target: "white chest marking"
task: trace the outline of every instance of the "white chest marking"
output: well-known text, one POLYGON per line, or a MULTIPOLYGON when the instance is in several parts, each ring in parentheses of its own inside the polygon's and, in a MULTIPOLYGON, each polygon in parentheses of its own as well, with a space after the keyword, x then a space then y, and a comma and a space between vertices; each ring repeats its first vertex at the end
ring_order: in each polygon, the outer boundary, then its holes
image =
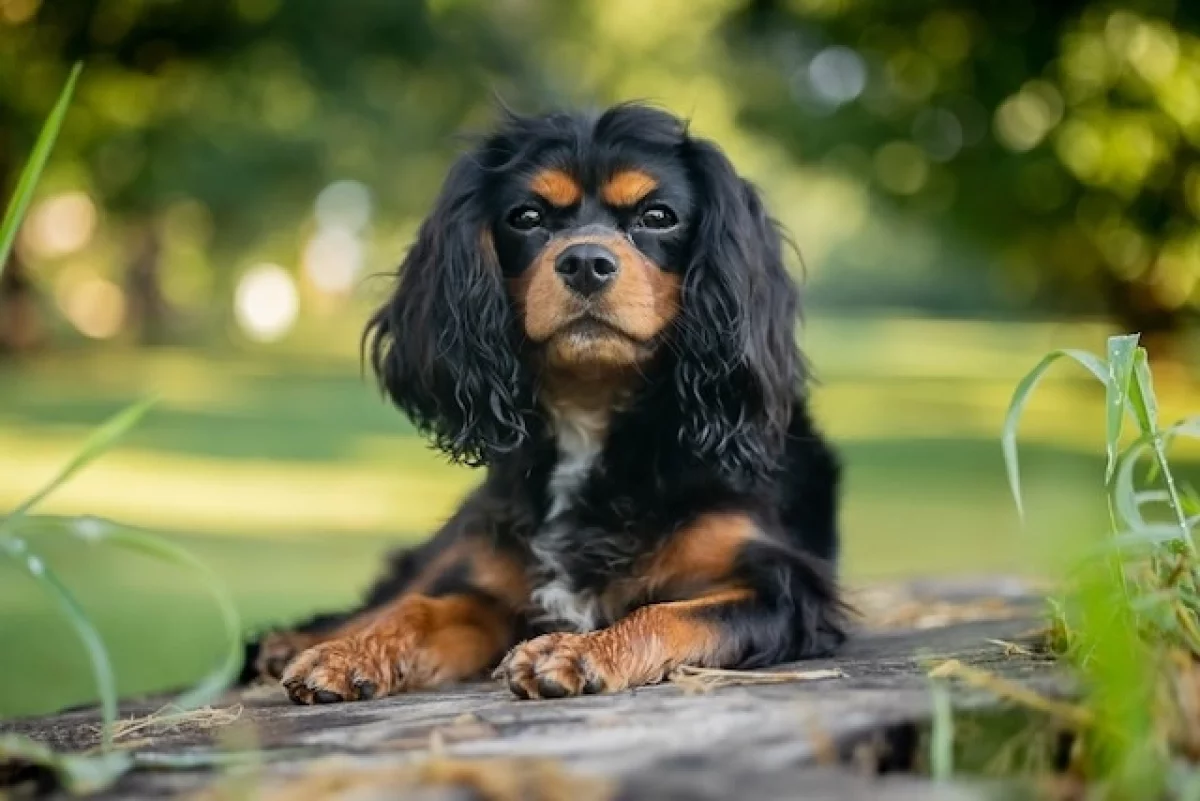
POLYGON ((532 593, 533 600, 542 612, 540 619, 545 622, 565 622, 578 631, 595 630, 599 617, 599 601, 592 592, 575 590, 560 556, 572 547, 573 531, 565 518, 603 446, 607 415, 585 412, 556 415, 554 420, 559 456, 548 483, 549 505, 546 517, 532 543, 532 551, 539 564, 542 582, 532 593))

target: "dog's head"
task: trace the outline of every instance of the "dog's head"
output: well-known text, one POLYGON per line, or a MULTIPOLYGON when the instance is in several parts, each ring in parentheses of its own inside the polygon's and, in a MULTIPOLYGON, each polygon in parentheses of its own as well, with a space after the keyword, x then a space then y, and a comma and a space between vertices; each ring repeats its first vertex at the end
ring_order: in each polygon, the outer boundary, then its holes
POLYGON ((620 105, 598 115, 507 116, 499 129, 454 165, 404 264, 396 291, 371 320, 366 339, 372 363, 388 395, 454 459, 485 464, 521 445, 539 413, 539 387, 634 381, 673 392, 680 443, 734 473, 766 470, 779 455, 803 366, 793 338, 798 294, 782 263, 780 235, 753 188, 741 179, 715 144, 692 137, 678 118, 643 105, 620 105))

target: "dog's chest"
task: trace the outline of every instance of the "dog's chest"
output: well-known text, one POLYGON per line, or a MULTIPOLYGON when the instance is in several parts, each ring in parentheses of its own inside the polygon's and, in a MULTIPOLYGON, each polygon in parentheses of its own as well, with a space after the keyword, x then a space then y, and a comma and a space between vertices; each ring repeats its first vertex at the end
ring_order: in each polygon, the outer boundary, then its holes
POLYGON ((558 417, 555 422, 558 457, 547 484, 548 505, 545 517, 532 542, 531 548, 536 561, 535 582, 532 599, 538 610, 538 623, 569 627, 578 631, 589 631, 596 628, 602 617, 600 599, 595 589, 580 587, 572 570, 589 546, 579 538, 576 511, 579 495, 593 470, 603 447, 606 419, 600 415, 578 413, 558 417))

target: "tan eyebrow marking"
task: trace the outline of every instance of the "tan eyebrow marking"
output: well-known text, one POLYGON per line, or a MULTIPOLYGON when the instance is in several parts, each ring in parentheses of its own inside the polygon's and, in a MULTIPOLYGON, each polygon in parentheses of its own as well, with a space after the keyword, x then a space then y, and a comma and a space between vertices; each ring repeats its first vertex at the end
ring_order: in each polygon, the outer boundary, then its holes
POLYGON ((531 190, 555 207, 568 207, 578 203, 582 196, 582 190, 578 183, 571 176, 559 169, 545 169, 535 175, 530 185, 531 190))
POLYGON ((656 179, 642 170, 634 169, 630 169, 616 172, 602 188, 602 196, 605 202, 613 206, 623 207, 635 205, 658 187, 658 183, 656 179))

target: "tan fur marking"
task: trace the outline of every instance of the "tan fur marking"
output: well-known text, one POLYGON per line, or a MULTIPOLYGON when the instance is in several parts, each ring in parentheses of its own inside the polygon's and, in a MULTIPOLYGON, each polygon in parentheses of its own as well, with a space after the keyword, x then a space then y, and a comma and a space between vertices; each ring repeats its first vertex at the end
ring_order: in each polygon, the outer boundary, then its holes
POLYGON ((618 618, 633 606, 649 602, 675 599, 729 585, 736 560, 743 546, 760 535, 757 527, 747 516, 731 513, 704 515, 675 533, 658 550, 643 560, 629 576, 611 582, 600 598, 601 606, 608 619, 618 618))
POLYGON ((696 616, 696 612, 749 599, 753 593, 744 589, 726 589, 692 600, 655 604, 641 607, 609 628, 584 634, 556 633, 542 636, 518 645, 506 658, 497 672, 518 695, 534 698, 602 691, 610 692, 662 681, 673 669, 682 665, 721 667, 730 656, 724 651, 722 635, 717 623, 696 616))
POLYGON ((552 367, 629 368, 651 355, 647 345, 674 320, 679 310, 680 278, 653 264, 625 238, 614 235, 561 238, 550 242, 527 271, 509 283, 509 287, 522 316, 526 334, 535 342, 547 344, 547 357, 552 367), (554 262, 566 247, 581 243, 597 243, 609 248, 618 258, 620 270, 612 286, 589 303, 569 291, 555 271, 554 262), (586 311, 624 334, 583 340, 571 335, 557 336, 562 329, 586 311))
MULTIPOLYGON (((498 659, 512 639, 514 613, 526 604, 530 589, 523 568, 516 560, 494 550, 481 538, 467 537, 449 546, 426 566, 401 597, 382 607, 356 617, 330 635, 314 638, 283 672, 282 681, 294 700, 311 704, 320 690, 348 700, 430 687, 475 676, 498 659), (442 574, 466 563, 471 586, 501 601, 502 607, 472 595, 460 594, 432 597, 425 594, 442 574), (369 693, 361 689, 364 681, 372 687, 369 693)), ((304 644, 306 635, 294 635, 296 645, 304 644)), ((280 647, 291 643, 281 639, 280 647)))
POLYGON ((327 641, 303 652, 288 667, 281 680, 292 699, 304 703, 320 702, 317 693, 332 693, 340 700, 353 700, 436 686, 478 675, 501 654, 511 634, 511 622, 505 614, 480 599, 467 596, 429 597, 409 594, 379 611, 371 624, 350 635, 327 641))
POLYGON ((557 169, 545 169, 535 175, 530 185, 530 189, 552 205, 561 208, 569 207, 579 202, 582 197, 582 190, 578 182, 564 171, 557 169))
POLYGON ((521 609, 527 602, 530 591, 528 577, 524 568, 519 562, 505 555, 497 553, 481 540, 472 540, 469 549, 470 579, 472 586, 501 600, 511 609, 521 609))
POLYGON ((592 442, 601 442, 605 439, 612 414, 626 407, 633 390, 642 378, 636 369, 619 370, 615 369, 590 370, 585 368, 580 370, 546 372, 538 398, 554 420, 556 427, 572 426, 586 439, 592 442))
POLYGON ((450 544, 434 556, 413 578, 411 582, 404 590, 405 594, 422 594, 440 576, 453 566, 461 562, 469 556, 470 550, 469 540, 463 539, 450 544))
POLYGON ((720 582, 728 579, 743 545, 759 536, 758 528, 747 516, 729 513, 704 515, 672 536, 648 563, 641 577, 654 592, 667 587, 687 584, 720 582))
POLYGON ((602 188, 601 195, 605 202, 612 206, 619 207, 627 207, 635 205, 655 190, 658 186, 657 180, 642 170, 633 169, 619 171, 612 175, 602 188))

